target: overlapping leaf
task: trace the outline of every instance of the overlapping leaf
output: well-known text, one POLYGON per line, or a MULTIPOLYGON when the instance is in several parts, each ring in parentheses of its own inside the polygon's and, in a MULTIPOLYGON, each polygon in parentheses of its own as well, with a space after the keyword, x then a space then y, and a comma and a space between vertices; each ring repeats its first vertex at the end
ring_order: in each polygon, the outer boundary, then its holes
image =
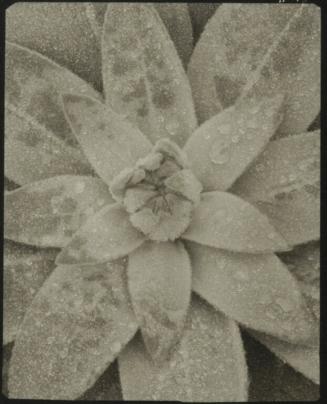
POLYGON ((259 212, 256 208, 234 195, 224 192, 213 192, 203 193, 201 201, 198 207, 194 210, 191 224, 181 238, 220 249, 224 249, 237 252, 258 253, 287 250, 289 249, 285 241, 275 230, 271 225, 266 217, 259 212))
POLYGON ((193 53, 188 71, 198 116, 201 122, 211 117, 223 108, 232 105, 245 89, 249 95, 268 96, 282 92, 286 94, 285 115, 280 130, 280 134, 300 133, 306 130, 319 111, 320 105, 320 9, 314 5, 287 5, 269 4, 247 5, 223 4, 210 20, 193 53))
POLYGON ((151 144, 139 130, 135 128, 127 121, 108 107, 91 98, 74 95, 65 95, 63 99, 65 112, 68 120, 78 140, 90 162, 101 178, 108 184, 112 181, 113 177, 117 175, 124 169, 128 167, 133 166, 138 159, 145 156, 151 149, 151 144))
POLYGON ((129 220, 129 217, 125 210, 119 205, 111 205, 103 208, 96 214, 88 219, 86 223, 76 232, 70 243, 61 251, 56 260, 57 264, 89 264, 110 261, 126 256, 144 242, 144 235, 133 227, 129 220))
POLYGON ((315 326, 313 317, 307 309, 296 281, 288 271, 286 266, 275 256, 271 254, 250 255, 246 254, 237 254, 193 244, 188 244, 188 249, 190 253, 193 272, 193 289, 215 307, 230 317, 251 328, 279 337, 284 340, 296 343, 314 343, 314 332, 315 326))
POLYGON ((159 364, 151 360, 140 338, 133 340, 119 356, 119 365, 124 400, 178 401, 187 402, 246 401, 247 393, 247 372, 242 343, 237 325, 231 320, 227 319, 221 314, 215 311, 203 302, 193 297, 188 322, 184 332, 184 335, 170 360, 159 364))
POLYGON ((299 244, 318 239, 320 234, 320 130, 271 142, 251 167, 237 182, 231 191, 250 201, 255 203, 260 210, 267 215, 274 226, 291 245, 299 244))
POLYGON ((60 95, 62 91, 88 95, 98 98, 98 94, 88 85, 74 74, 52 62, 40 54, 14 44, 6 43, 6 105, 8 109, 5 125, 6 137, 6 166, 7 176, 17 182, 23 183, 61 173, 69 174, 77 170, 81 173, 92 172, 89 164, 81 152, 73 150, 73 146, 77 147, 77 142, 65 118, 62 108, 60 95), (17 161, 17 156, 23 156, 26 164, 17 161), (39 158, 37 165, 37 154, 39 158))
POLYGON ((194 39, 196 43, 198 39, 209 19, 215 12, 217 8, 220 4, 218 3, 188 3, 188 6, 192 22, 194 33, 194 39))
POLYGON ((153 3, 156 9, 167 29, 179 55, 185 67, 186 66, 190 58, 193 48, 193 36, 191 20, 187 3, 153 3))
POLYGON ((149 5, 135 4, 109 4, 104 25, 102 48, 103 58, 103 72, 104 88, 107 102, 116 111, 125 115, 130 121, 141 129, 151 140, 155 141, 162 137, 169 137, 178 143, 183 144, 195 127, 196 123, 190 87, 183 68, 176 51, 165 27, 155 9, 149 5))
POLYGON ((166 359, 182 335, 185 320, 190 301, 191 291, 191 271, 189 258, 182 244, 146 242, 129 256, 128 271, 128 284, 134 310, 140 324, 144 342, 150 355, 157 361, 166 359))
POLYGON ((126 286, 124 277, 125 265, 120 261, 98 266, 85 266, 57 267, 40 290, 26 314, 14 346, 9 375, 9 394, 11 398, 32 399, 59 399, 72 400, 77 398, 89 388, 115 358, 123 347, 133 336, 137 328, 133 312, 126 294, 126 286))
POLYGON ((282 117, 281 112, 283 99, 282 95, 271 98, 263 98, 259 100, 245 100, 237 103, 232 107, 225 110, 204 123, 194 132, 186 144, 184 149, 189 159, 194 173, 202 183, 205 190, 224 190, 228 189, 265 147, 269 140, 273 136, 281 121, 282 117))
POLYGON ((63 247, 70 241, 72 236, 90 216, 112 201, 108 188, 100 179, 93 177, 71 176, 59 176, 26 185, 5 194, 4 234, 7 239, 41 247, 63 247))
MULTIPOLYGON (((37 51, 46 56, 77 74, 85 80, 93 84, 99 89, 101 88, 101 62, 100 45, 96 34, 98 27, 98 23, 96 18, 90 18, 91 11, 87 4, 77 3, 44 4, 32 3, 16 3, 6 10, 6 38, 11 41, 37 51)), ((92 4, 92 8, 99 12, 100 4, 92 4)))
POLYGON ((57 250, 49 249, 40 251, 20 245, 6 241, 4 245, 3 300, 3 343, 8 344, 14 340, 24 316, 26 310, 32 302, 33 298, 52 271, 57 250))

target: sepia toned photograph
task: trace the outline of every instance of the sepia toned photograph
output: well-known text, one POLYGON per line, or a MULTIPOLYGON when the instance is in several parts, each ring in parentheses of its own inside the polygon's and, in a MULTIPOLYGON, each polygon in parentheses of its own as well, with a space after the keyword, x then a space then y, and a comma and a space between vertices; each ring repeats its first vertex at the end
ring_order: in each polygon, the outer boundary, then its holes
POLYGON ((243 3, 55 2, 39 1, 8 4, 5 11, 4 75, 4 193, 2 394, 9 399, 89 401, 157 401, 210 402, 311 401, 319 399, 320 283, 320 170, 321 8, 310 2, 243 3))

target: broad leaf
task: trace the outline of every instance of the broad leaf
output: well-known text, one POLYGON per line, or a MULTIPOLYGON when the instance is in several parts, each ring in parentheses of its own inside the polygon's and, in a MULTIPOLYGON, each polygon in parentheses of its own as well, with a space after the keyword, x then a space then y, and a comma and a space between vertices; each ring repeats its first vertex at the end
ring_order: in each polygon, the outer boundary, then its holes
POLYGON ((263 98, 259 100, 254 100, 237 102, 234 106, 225 110, 204 123, 192 134, 184 149, 188 156, 194 173, 202 183, 206 190, 224 190, 228 189, 265 147, 269 140, 274 134, 282 119, 281 109, 283 100, 283 96, 277 96, 273 98, 263 98))
POLYGON ((167 29, 179 55, 182 61, 184 66, 186 66, 192 53, 193 47, 193 36, 191 20, 187 3, 175 3, 171 4, 167 3, 152 3, 156 9, 167 29))
MULTIPOLYGON (((89 5, 80 3, 62 3, 58 4, 26 3, 21 3, 13 5, 6 10, 6 38, 11 41, 37 51, 41 53, 77 74, 85 80, 93 84, 99 89, 101 88, 101 61, 100 42, 97 38, 97 32, 100 28, 97 19, 90 17, 91 11, 89 5)), ((98 14, 101 5, 93 3, 92 6, 98 14)))
POLYGON ((162 137, 168 137, 182 145, 196 126, 191 90, 183 67, 167 31, 155 9, 149 5, 128 3, 124 4, 109 4, 104 25, 102 46, 104 91, 106 95, 106 101, 116 112, 121 113, 153 141, 157 140, 162 137))
POLYGON ((157 363, 151 360, 140 338, 133 340, 122 352, 119 357, 119 365, 124 400, 178 401, 189 402, 246 401, 247 393, 247 375, 246 366, 242 343, 237 325, 199 300, 195 296, 192 300, 191 309, 184 335, 171 359, 163 363, 157 363))
POLYGON ((122 207, 117 204, 104 207, 96 214, 88 219, 86 223, 77 231, 71 241, 61 252, 57 257, 56 264, 90 264, 111 261, 125 256, 141 245, 144 241, 144 235, 133 227, 129 220, 129 216, 122 207))
POLYGON ((60 175, 69 174, 81 175, 86 174, 92 174, 92 168, 85 158, 81 151, 68 145, 54 134, 28 115, 7 104, 5 115, 5 173, 11 179, 22 185, 47 178, 60 175))
POLYGON ((191 293, 191 271, 189 258, 182 244, 168 242, 164 243, 146 242, 129 256, 128 269, 128 284, 134 311, 139 321, 144 341, 148 351, 155 361, 166 359, 180 338, 184 327, 184 323, 189 306, 191 293))
POLYGON ((319 384, 320 379, 319 358, 319 347, 309 347, 291 344, 257 332, 252 332, 252 335, 257 339, 281 359, 282 361, 287 363, 299 372, 317 384, 319 384))
POLYGON ((320 235, 320 140, 319 131, 315 131, 271 142, 251 167, 237 182, 231 191, 253 203, 268 216, 270 220, 275 227, 291 245, 299 244, 318 239, 320 235))
POLYGON ((107 186, 100 179, 93 177, 71 176, 58 176, 26 185, 5 194, 5 203, 4 228, 5 238, 15 241, 42 247, 63 247, 71 240, 72 236, 86 221, 89 217, 93 215, 104 206, 113 202, 107 186))
POLYGON ((232 105, 244 90, 258 96, 279 94, 281 92, 286 94, 285 115, 280 130, 280 134, 300 133, 306 130, 318 113, 320 108, 320 9, 314 5, 299 5, 257 4, 223 4, 210 20, 193 53, 188 71, 198 115, 201 123, 222 109, 232 105))
POLYGON ((126 292, 125 267, 123 261, 97 266, 85 266, 57 267, 40 290, 26 314, 14 346, 9 375, 9 390, 10 398, 72 400, 77 398, 93 385, 96 380, 116 357, 125 344, 132 338, 137 328, 134 315, 126 292))
POLYGON ((54 266, 54 261, 57 251, 48 249, 36 251, 35 249, 5 241, 4 245, 3 288, 3 343, 6 344, 14 340, 27 308, 30 306, 36 293, 50 274, 54 266))
POLYGON ((138 129, 133 128, 131 124, 109 108, 109 107, 91 98, 74 95, 65 95, 63 98, 65 112, 72 128, 79 142, 90 162, 101 178, 109 185, 112 179, 124 169, 132 165, 140 158, 145 156, 151 149, 151 144, 138 129))
POLYGON ((313 317, 307 309, 296 281, 288 271, 286 266, 275 256, 271 254, 265 254, 253 255, 232 253, 202 246, 193 243, 188 245, 188 250, 190 254, 193 272, 193 290, 198 293, 216 308, 240 323, 250 328, 279 337, 284 340, 296 343, 313 343, 315 325, 313 317))
POLYGON ((195 208, 190 226, 182 236, 182 238, 212 247, 239 252, 253 253, 259 253, 288 250, 289 249, 285 241, 275 230, 271 225, 266 217, 262 214, 254 207, 247 202, 229 193, 216 191, 218 192, 211 192, 203 193, 199 206, 195 208))
POLYGON ((30 120, 35 121, 46 129, 51 133, 63 140, 67 141, 68 144, 77 146, 77 141, 72 132, 64 115, 61 99, 61 93, 66 93, 81 94, 98 99, 101 98, 96 91, 89 85, 69 71, 53 62, 40 54, 23 47, 10 43, 6 43, 6 103, 23 115, 30 117, 30 120))

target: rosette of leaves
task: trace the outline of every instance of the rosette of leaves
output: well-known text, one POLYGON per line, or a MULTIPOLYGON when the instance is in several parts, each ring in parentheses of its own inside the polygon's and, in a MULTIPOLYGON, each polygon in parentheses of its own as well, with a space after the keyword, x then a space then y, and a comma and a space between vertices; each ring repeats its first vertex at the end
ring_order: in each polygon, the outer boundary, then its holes
POLYGON ((319 130, 307 131, 320 108, 320 11, 314 5, 221 5, 208 22, 188 62, 192 40, 190 19, 185 5, 117 4, 59 4, 13 6, 9 11, 6 52, 5 168, 7 178, 18 187, 5 193, 4 343, 14 342, 9 365, 9 396, 13 398, 44 399, 78 399, 100 379, 104 390, 116 376, 109 366, 118 358, 120 384, 124 400, 247 401, 249 378, 240 328, 247 331, 280 358, 315 383, 319 382, 318 346, 319 312, 319 130), (61 25, 42 36, 45 16, 61 25), (184 38, 169 33, 180 18, 184 38), (30 12, 30 20, 21 24, 22 10, 30 12), (180 56, 188 67, 186 75, 180 56))

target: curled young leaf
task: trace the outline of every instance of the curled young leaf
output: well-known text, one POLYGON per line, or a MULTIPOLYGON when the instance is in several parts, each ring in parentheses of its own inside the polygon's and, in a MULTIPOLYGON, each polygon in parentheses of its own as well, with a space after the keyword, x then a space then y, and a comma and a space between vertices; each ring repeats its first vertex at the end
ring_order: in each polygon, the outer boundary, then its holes
POLYGON ((129 166, 133 166, 138 159, 144 157, 151 149, 151 144, 139 130, 134 127, 120 115, 111 110, 109 107, 93 99, 83 96, 65 94, 63 97, 64 109, 68 120, 86 156, 100 177, 109 185, 113 177, 129 166))
POLYGON ((134 124, 154 142, 162 137, 168 137, 182 145, 196 126, 196 122, 190 86, 182 65, 175 48, 164 25, 154 7, 144 4, 117 3, 109 4, 104 25, 102 46, 104 91, 106 95, 106 101, 112 109, 122 114, 134 124))
POLYGON ((57 257, 56 263, 60 265, 87 264, 100 263, 113 260, 124 257, 140 246, 145 240, 144 235, 133 227, 129 220, 127 212, 117 204, 106 206, 87 220, 85 224, 75 233, 72 239, 60 253, 57 257))
POLYGON ((4 234, 6 239, 41 247, 63 247, 70 241, 73 235, 86 221, 89 217, 93 215, 104 206, 113 202, 108 188, 100 179, 93 177, 71 176, 58 176, 26 185, 5 194, 4 234))
POLYGON ((284 239, 280 236, 269 222, 267 218, 254 207, 247 202, 229 193, 216 191, 218 192, 211 192, 203 193, 199 206, 195 208, 190 226, 182 236, 182 238, 219 249, 223 249, 238 252, 244 252, 253 254, 287 250, 289 249, 284 239))
POLYGON ((95 383, 97 379, 117 356, 126 343, 133 337, 137 328, 135 317, 129 302, 124 274, 126 265, 121 261, 95 266, 58 266, 43 285, 27 311, 15 342, 11 362, 9 377, 9 397, 18 399, 69 400, 76 399, 95 383))
POLYGON ((213 309, 194 295, 191 305, 187 323, 183 336, 174 353, 170 359, 162 364, 152 361, 146 350, 141 338, 135 339, 123 350, 119 357, 119 366, 124 400, 176 401, 189 402, 246 401, 248 384, 245 358, 241 339, 238 327, 234 322, 213 309))
POLYGON ((306 307, 299 288, 295 279, 288 271, 286 266, 273 254, 260 254, 256 255, 232 253, 199 245, 195 243, 186 245, 191 257, 193 279, 192 288, 217 309, 235 320, 248 327, 280 338, 286 341, 303 344, 315 344, 315 322, 313 317, 306 307))
POLYGON ((190 301, 191 291, 191 269, 188 255, 181 242, 176 243, 166 242, 167 243, 147 242, 129 255, 128 270, 128 283, 132 304, 140 325, 146 348, 155 361, 167 359, 182 335, 185 320, 190 301))
POLYGON ((191 136, 184 148, 194 172, 207 191, 215 190, 226 191, 265 147, 278 128, 282 118, 281 114, 283 97, 279 95, 271 98, 263 98, 259 100, 249 100, 237 102, 234 106, 227 109, 202 124, 191 136))
POLYGON ((198 116, 201 122, 207 120, 222 109, 232 105, 245 89, 248 95, 264 96, 282 93, 286 94, 285 115, 280 130, 280 134, 299 133, 305 131, 319 112, 320 101, 320 10, 315 4, 294 5, 290 4, 281 6, 277 4, 223 4, 209 21, 193 53, 188 71, 198 116))
POLYGON ((14 341, 25 313, 27 309, 32 302, 35 295, 52 271, 54 266, 54 260, 58 250, 46 249, 37 251, 33 248, 16 244, 5 240, 4 246, 3 299, 3 341, 4 345, 14 341))
POLYGON ((254 204, 265 214, 290 245, 295 245, 318 239, 320 234, 320 131, 315 131, 271 142, 250 168, 234 185, 231 191, 254 204))

